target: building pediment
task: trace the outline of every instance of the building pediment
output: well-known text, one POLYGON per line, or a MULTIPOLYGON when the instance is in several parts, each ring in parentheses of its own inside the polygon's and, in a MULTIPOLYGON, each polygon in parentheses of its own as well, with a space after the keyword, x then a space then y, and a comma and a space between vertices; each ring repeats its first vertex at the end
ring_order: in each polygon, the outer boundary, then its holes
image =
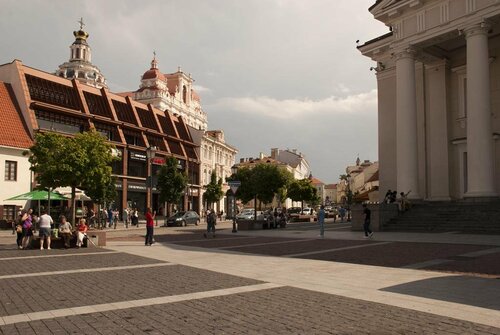
POLYGON ((422 0, 379 0, 371 9, 370 7, 370 11, 374 16, 375 18, 387 24, 387 19, 396 17, 400 15, 409 8, 413 8, 422 5, 424 1, 422 0))

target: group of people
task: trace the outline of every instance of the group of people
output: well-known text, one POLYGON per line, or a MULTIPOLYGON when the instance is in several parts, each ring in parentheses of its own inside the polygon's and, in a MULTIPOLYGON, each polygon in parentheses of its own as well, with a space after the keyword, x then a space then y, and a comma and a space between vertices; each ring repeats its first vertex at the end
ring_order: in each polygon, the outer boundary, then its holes
MULTIPOLYGON (((398 204, 398 208, 400 212, 404 212, 411 208, 411 204, 408 199, 408 196, 411 191, 411 190, 406 193, 402 192, 400 192, 400 196, 398 204)), ((397 191, 395 190, 393 191, 389 189, 386 193, 384 200, 384 203, 390 204, 391 203, 395 203, 398 201, 397 196, 397 191)))
POLYGON ((53 218, 48 214, 46 210, 42 209, 40 218, 33 214, 33 210, 31 208, 27 211, 23 210, 18 214, 18 218, 15 224, 16 242, 18 249, 30 249, 32 246, 32 240, 35 233, 35 223, 38 223, 39 228, 38 232, 40 244, 40 250, 44 250, 46 245, 47 250, 51 250, 52 235, 57 236, 59 233, 63 239, 65 248, 69 248, 71 239, 74 237, 76 238, 76 247, 80 248, 82 245, 88 229, 85 218, 80 219, 75 231, 73 229, 71 224, 67 221, 66 216, 60 215, 57 233, 53 232, 54 222, 53 218))

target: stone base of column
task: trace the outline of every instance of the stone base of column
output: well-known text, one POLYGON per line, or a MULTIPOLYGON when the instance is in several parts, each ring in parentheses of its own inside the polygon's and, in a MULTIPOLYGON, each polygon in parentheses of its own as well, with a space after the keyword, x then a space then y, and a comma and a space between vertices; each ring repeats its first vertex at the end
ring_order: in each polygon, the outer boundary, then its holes
POLYGON ((495 192, 491 191, 484 192, 478 191, 475 192, 473 191, 471 192, 467 192, 464 194, 464 198, 493 198, 498 200, 499 194, 495 192))
POLYGON ((440 196, 442 197, 438 197, 426 198, 425 201, 430 202, 436 202, 451 201, 451 197, 447 196, 440 196))

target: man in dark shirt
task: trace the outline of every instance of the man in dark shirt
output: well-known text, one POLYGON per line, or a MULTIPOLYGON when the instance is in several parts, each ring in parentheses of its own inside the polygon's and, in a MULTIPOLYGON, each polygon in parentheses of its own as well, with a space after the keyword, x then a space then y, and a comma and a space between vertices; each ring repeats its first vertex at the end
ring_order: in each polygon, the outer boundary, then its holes
POLYGON ((373 233, 370 228, 371 215, 371 211, 367 206, 366 204, 363 204, 363 212, 365 216, 364 223, 363 227, 364 229, 365 238, 371 238, 373 235, 373 233))

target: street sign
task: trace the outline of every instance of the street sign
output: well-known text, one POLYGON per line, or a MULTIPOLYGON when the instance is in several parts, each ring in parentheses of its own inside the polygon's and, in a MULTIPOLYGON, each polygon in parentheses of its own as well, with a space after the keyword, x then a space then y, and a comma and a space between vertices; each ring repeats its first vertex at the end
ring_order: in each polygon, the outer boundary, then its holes
POLYGON ((236 194, 237 191, 241 184, 241 182, 239 181, 229 181, 228 184, 229 185, 231 190, 234 193, 232 194, 236 194))

